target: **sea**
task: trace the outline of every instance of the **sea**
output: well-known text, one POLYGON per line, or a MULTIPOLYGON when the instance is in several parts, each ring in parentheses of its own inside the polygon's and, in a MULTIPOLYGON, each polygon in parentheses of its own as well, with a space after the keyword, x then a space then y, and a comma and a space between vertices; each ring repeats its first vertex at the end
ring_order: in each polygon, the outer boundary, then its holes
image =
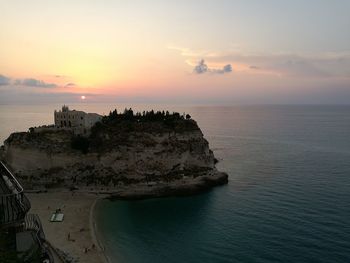
MULTIPOLYGON (((134 201, 119 201, 101 200, 96 205, 94 214, 98 239, 104 249, 109 262, 145 263, 184 262, 212 263, 231 262, 306 262, 350 262, 350 106, 320 105, 269 105, 227 106, 204 105, 200 106, 183 105, 109 104, 85 104, 68 105, 72 108, 91 112, 106 113, 115 108, 121 111, 127 106, 137 110, 160 109, 189 113, 197 122, 219 162, 216 168, 229 174, 229 184, 217 187, 206 193, 190 197, 175 197, 134 201)), ((53 111, 62 105, 0 105, 0 143, 13 131, 26 131, 29 127, 53 123, 53 111)))

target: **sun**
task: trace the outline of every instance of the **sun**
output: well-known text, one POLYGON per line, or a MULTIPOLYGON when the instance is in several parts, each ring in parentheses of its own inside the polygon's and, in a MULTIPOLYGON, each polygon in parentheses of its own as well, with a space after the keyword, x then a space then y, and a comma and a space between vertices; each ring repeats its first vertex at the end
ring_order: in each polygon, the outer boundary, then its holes
POLYGON ((81 100, 85 100, 86 98, 87 97, 83 95, 79 98, 81 98, 81 100))

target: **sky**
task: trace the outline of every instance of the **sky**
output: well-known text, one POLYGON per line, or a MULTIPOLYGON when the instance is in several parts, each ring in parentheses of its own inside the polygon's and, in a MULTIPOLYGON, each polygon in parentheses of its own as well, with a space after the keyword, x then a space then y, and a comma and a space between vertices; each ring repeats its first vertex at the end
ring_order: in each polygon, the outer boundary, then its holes
POLYGON ((72 1, 50 0, 0 0, 0 103, 78 102, 83 100, 87 102, 120 102, 208 104, 350 104, 350 1, 346 0, 226 0, 76 0, 72 1))

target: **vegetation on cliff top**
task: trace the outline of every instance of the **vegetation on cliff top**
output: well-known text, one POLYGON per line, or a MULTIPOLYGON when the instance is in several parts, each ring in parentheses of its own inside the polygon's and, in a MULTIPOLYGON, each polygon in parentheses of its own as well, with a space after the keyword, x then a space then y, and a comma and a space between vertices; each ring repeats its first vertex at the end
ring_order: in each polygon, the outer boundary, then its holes
POLYGON ((116 109, 110 112, 109 115, 103 117, 101 121, 97 123, 92 127, 89 139, 90 150, 95 150, 99 151, 123 145, 127 146, 133 144, 140 143, 146 146, 150 146, 154 144, 150 134, 178 133, 182 133, 190 131, 200 131, 200 130, 196 122, 192 120, 190 115, 181 115, 176 112, 170 113, 167 111, 146 111, 133 113, 135 112, 131 109, 125 109, 123 113, 118 113, 116 109))
POLYGON ((137 131, 146 131, 152 133, 159 133, 171 131, 178 132, 183 132, 191 130, 198 129, 196 122, 192 120, 190 114, 184 115, 186 114, 181 115, 176 112, 171 113, 168 111, 153 111, 155 110, 139 112, 133 113, 135 112, 131 109, 125 109, 123 113, 118 113, 116 109, 110 112, 109 115, 103 117, 101 122, 104 126, 115 127, 121 128, 122 126, 128 130, 137 131))
POLYGON ((113 148, 122 146, 143 145, 143 147, 153 146, 155 142, 152 135, 175 133, 181 133, 195 131, 200 131, 196 122, 192 119, 190 115, 180 114, 176 112, 171 113, 168 111, 145 111, 136 113, 130 108, 118 113, 116 109, 112 111, 93 126, 88 137, 77 135, 73 135, 70 131, 57 129, 52 130, 48 129, 37 132, 32 128, 26 133, 13 133, 6 141, 7 143, 20 145, 24 148, 34 146, 40 149, 52 152, 65 152, 72 149, 81 151, 82 153, 107 151, 113 148))
POLYGON ((99 151, 97 152, 105 151, 112 148, 123 146, 128 146, 137 144, 146 146, 153 146, 155 142, 149 134, 180 133, 200 130, 196 122, 192 120, 190 115, 180 114, 176 112, 171 113, 168 111, 155 111, 153 110, 133 113, 135 112, 130 108, 118 113, 116 108, 107 115, 102 118, 101 122, 96 123, 91 129, 90 137, 72 136, 71 141, 71 147, 84 153, 99 151))

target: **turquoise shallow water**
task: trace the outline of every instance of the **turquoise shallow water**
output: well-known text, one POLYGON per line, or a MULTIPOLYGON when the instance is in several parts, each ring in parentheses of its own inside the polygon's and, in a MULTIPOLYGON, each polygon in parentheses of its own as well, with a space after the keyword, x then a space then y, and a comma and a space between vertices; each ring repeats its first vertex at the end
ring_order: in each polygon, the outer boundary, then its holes
POLYGON ((138 201, 112 201, 105 200, 98 203, 95 211, 99 236, 106 249, 106 253, 113 262, 350 262, 350 107, 340 106, 248 106, 246 107, 190 107, 186 109, 198 122, 216 155, 221 161, 218 168, 229 173, 229 184, 202 195, 183 198, 169 198, 138 201))

